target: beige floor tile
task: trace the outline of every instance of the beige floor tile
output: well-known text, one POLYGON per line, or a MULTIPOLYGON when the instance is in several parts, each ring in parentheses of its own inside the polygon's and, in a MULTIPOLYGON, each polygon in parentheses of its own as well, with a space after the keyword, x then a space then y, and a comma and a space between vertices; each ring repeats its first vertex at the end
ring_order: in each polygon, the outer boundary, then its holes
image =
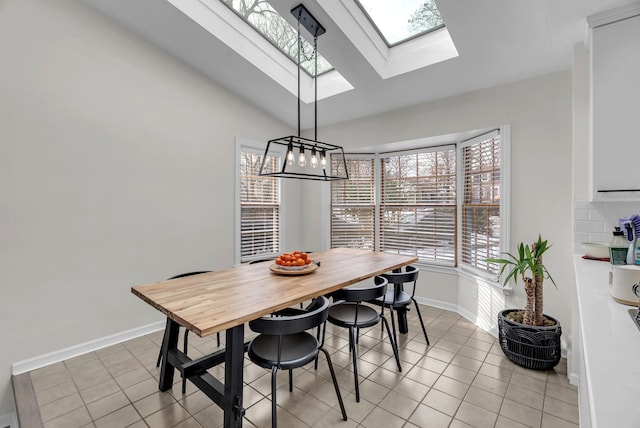
POLYGON ((574 423, 566 420, 547 413, 543 413, 542 417, 542 421, 541 428, 578 428, 578 423, 574 423))
POLYGON ((471 384, 476 376, 476 371, 470 370, 457 366, 453 365, 449 365, 442 374, 445 376, 454 379, 467 384, 471 384))
POLYGON ((159 391, 146 397, 133 403, 134 406, 140 415, 144 418, 150 415, 175 403, 176 401, 172 395, 163 393, 159 391))
POLYGON ((190 416, 187 411, 178 404, 175 401, 174 403, 156 412, 145 418, 145 422, 151 427, 164 428, 168 428, 173 427, 179 423, 189 418, 190 416))
POLYGON ((499 413, 503 401, 503 397, 492 393, 474 386, 472 386, 465 397, 464 401, 485 409, 493 413, 499 413))
MULTIPOLYGON (((516 366, 504 356, 495 338, 455 313, 422 306, 432 345, 427 346, 415 312, 409 312, 409 333, 398 336, 403 371, 398 371, 388 339, 378 326, 362 332, 359 345, 360 361, 361 402, 355 403, 352 365, 346 330, 329 325, 326 338, 326 348, 331 354, 349 420, 343 421, 324 355, 317 370, 311 365, 294 371, 294 391, 289 393, 287 372, 278 374, 278 419, 282 427, 305 428, 430 427, 467 428, 472 427, 518 428, 529 426, 548 428, 576 428, 578 419, 577 388, 568 383, 564 358, 554 370, 539 372, 516 366)), ((162 394, 158 390, 159 369, 155 366, 162 335, 157 332, 114 346, 35 370, 31 374, 46 427, 126 427, 135 428, 175 426, 179 428, 220 428, 223 423, 223 411, 192 384, 187 382, 187 393, 182 395, 180 375, 176 373, 172 388, 162 394)), ((243 404, 246 410, 244 426, 248 428, 271 427, 270 373, 245 358, 243 404)), ((214 337, 202 338, 190 334, 189 355, 198 356, 219 349, 214 337)), ((224 366, 217 366, 208 371, 221 381, 224 375, 224 366)), ((247 338, 254 336, 248 331, 247 338)))
POLYGON ((544 395, 521 387, 514 383, 510 383, 507 390, 506 396, 508 399, 527 406, 538 410, 542 410, 543 406, 544 399, 544 395))
POLYGON ((455 420, 452 420, 450 426, 449 424, 449 428, 474 428, 474 427, 468 424, 457 419, 453 419, 455 420))
POLYGON ((121 390, 88 404, 87 409, 93 420, 96 420, 130 404, 129 400, 121 390))
POLYGON ((505 417, 506 416, 499 415, 495 425, 495 428, 529 428, 528 426, 521 423, 505 417))
MULTIPOLYGON (((202 427, 197 421, 195 418, 191 417, 175 426, 175 428, 202 428, 202 427)), ((132 428, 130 427, 129 427, 127 428, 132 428)))
POLYGON ((409 419, 409 422, 419 427, 440 428, 444 428, 448 427, 452 419, 450 416, 443 413, 424 404, 420 404, 418 407, 409 419))
POLYGON ((79 408, 84 407, 83 401, 78 393, 75 393, 51 402, 43 406, 40 406, 40 411, 42 419, 45 422, 63 415, 79 408))
POLYGON ((360 427, 365 428, 377 428, 381 427, 390 428, 401 428, 405 424, 405 420, 386 410, 379 407, 375 407, 372 411, 360 424, 360 427))
POLYGON ((97 428, 124 428, 142 419, 132 405, 129 405, 100 419, 94 421, 97 428))
POLYGON ((360 422, 371 413, 376 406, 372 403, 361 397, 359 404, 355 400, 355 396, 352 394, 348 394, 344 399, 344 403, 347 414, 349 419, 359 423, 360 422))
MULTIPOLYGON (((533 377, 526 375, 528 374, 519 373, 514 371, 511 377, 510 382, 519 386, 523 388, 528 389, 537 393, 544 394, 545 390, 546 382, 540 379, 533 377)), ((536 371, 531 371, 534 373, 536 371)))
POLYGON ((512 376, 513 371, 506 367, 497 366, 487 363, 483 363, 478 371, 478 373, 500 380, 504 382, 509 382, 512 376))
POLYGON ((452 396, 440 391, 436 389, 431 389, 422 401, 422 404, 426 405, 447 415, 452 416, 456 413, 462 401, 461 399, 452 396))
POLYGON ((80 394, 84 401, 84 402, 88 404, 112 394, 113 394, 121 390, 120 386, 116 383, 114 379, 111 379, 99 384, 80 391, 80 394))
POLYGON ((578 405, 578 397, 575 388, 570 387, 566 387, 557 383, 553 383, 548 381, 546 387, 545 393, 546 397, 551 398, 558 400, 563 401, 576 406, 578 405))
POLYGON ((472 385, 484 390, 488 391, 497 395, 504 396, 508 387, 508 383, 502 381, 479 373, 476 377, 472 383, 472 385))
POLYGON ((440 391, 461 399, 465 396, 469 388, 469 384, 450 378, 442 375, 432 387, 440 391))
POLYGON ((463 402, 460 406, 455 416, 456 419, 478 428, 492 428, 496 421, 498 415, 494 413, 482 408, 469 403, 463 402))
POLYGON ((394 393, 398 393, 402 395, 410 398, 418 402, 422 400, 429 390, 431 388, 421 382, 418 382, 408 377, 403 378, 392 390, 394 393))
POLYGON ((69 380, 58 385, 47 389, 36 391, 36 397, 39 405, 42 406, 51 402, 55 401, 59 399, 78 392, 78 391, 74 383, 69 378, 69 380))
POLYGON ((543 410, 544 412, 576 424, 579 423, 579 416, 578 407, 574 405, 559 400, 553 399, 546 399, 544 403, 543 410))
POLYGON ((541 422, 542 412, 539 410, 514 401, 510 400, 511 395, 507 395, 500 410, 500 415, 519 422, 531 428, 539 428, 541 422))
POLYGON ((377 405, 380 407, 406 420, 413 412, 419 404, 419 402, 401 394, 391 392, 377 405))
POLYGON ((56 418, 50 420, 44 423, 44 428, 73 428, 84 427, 91 423, 91 418, 86 408, 81 407, 56 418))

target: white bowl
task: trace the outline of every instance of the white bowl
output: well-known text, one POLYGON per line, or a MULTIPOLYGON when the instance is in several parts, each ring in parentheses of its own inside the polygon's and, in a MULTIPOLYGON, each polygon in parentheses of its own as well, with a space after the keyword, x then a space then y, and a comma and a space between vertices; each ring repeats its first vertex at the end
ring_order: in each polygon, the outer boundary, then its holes
POLYGON ((594 243, 583 242, 581 243, 582 249, 585 255, 589 257, 596 258, 610 258, 609 249, 609 243, 598 242, 594 243))

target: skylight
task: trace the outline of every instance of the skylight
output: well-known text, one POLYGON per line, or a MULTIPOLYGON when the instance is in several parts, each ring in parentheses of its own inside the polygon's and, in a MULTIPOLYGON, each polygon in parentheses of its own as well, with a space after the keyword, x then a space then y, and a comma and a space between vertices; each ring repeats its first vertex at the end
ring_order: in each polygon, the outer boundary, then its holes
MULTIPOLYGON (((298 30, 286 21, 267 1, 243 0, 220 0, 266 39, 281 51, 296 64, 298 60, 298 46, 297 42, 298 30)), ((302 50, 300 58, 300 67, 313 77, 315 66, 313 53, 314 48, 303 36, 302 41, 302 50)), ((330 63, 320 55, 318 55, 317 66, 318 76, 333 69, 330 63)))
POLYGON ((383 0, 355 0, 389 46, 393 46, 445 26, 435 0, 399 0, 395 1, 383 0))

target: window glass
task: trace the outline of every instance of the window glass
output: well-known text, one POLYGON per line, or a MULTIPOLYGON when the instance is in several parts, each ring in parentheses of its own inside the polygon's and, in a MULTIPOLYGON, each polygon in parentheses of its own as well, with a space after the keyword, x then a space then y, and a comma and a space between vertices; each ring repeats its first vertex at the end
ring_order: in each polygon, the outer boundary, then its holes
MULTIPOLYGON (((262 159, 262 153, 244 147, 241 151, 240 168, 240 194, 241 224, 240 231, 241 261, 246 261, 257 258, 274 255, 280 253, 280 198, 279 179, 272 177, 259 176, 262 159)), ((274 172, 278 170, 279 158, 275 156, 269 156, 267 159, 269 170, 274 172)))
MULTIPOLYGON (((375 227, 374 167, 373 156, 362 158, 347 158, 346 162, 349 173, 349 180, 337 180, 331 182, 331 248, 342 247, 366 249, 375 250, 375 239, 374 235, 375 227)), ((343 167, 342 158, 331 157, 332 174, 338 174, 337 168, 343 167)))
POLYGON ((499 266, 485 262, 486 258, 498 258, 500 254, 500 173, 501 169, 500 160, 501 147, 499 134, 493 132, 490 136, 476 138, 462 145, 464 196, 462 206, 462 225, 461 244, 462 262, 485 271, 498 274, 499 266))
POLYGON ((439 10, 434 0, 401 0, 397 1, 381 0, 355 0, 389 46, 393 46, 441 27, 444 23, 439 10))
MULTIPOLYGON (((265 0, 220 0, 231 9, 254 29, 281 51, 296 64, 298 60, 298 29, 290 24, 265 0)), ((301 68, 312 77, 315 69, 314 50, 313 45, 303 37, 300 61, 301 68)), ((330 63, 320 55, 318 55, 318 75, 334 69, 330 63)), ((301 31, 306 31, 303 27, 301 31)))
POLYGON ((381 159, 380 247, 381 251, 417 256, 422 260, 455 267, 456 193, 456 156, 455 147, 450 146, 441 149, 394 155, 388 154, 381 159))

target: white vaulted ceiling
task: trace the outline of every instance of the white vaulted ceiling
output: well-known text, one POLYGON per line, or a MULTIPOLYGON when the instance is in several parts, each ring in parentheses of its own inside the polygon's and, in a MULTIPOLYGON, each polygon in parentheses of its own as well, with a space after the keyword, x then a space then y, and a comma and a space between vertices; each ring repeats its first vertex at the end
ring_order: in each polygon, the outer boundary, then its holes
MULTIPOLYGON (((623 0, 436 0, 447 28, 428 38, 417 39, 389 50, 351 0, 304 0, 303 4, 328 31, 318 39, 319 51, 340 73, 328 73, 319 79, 318 124, 323 125, 391 110, 423 102, 565 69, 571 66, 573 45, 585 41, 587 16, 627 3, 623 0), (454 46, 433 42, 434 38, 445 39, 448 34, 454 46)), ((232 91, 292 126, 296 126, 297 71, 295 64, 281 56, 230 11, 218 8, 217 0, 83 0, 126 27, 232 91)), ((306 102, 302 114, 303 129, 313 127, 313 100, 310 79, 304 77, 302 99, 306 102)), ((294 22, 289 13, 301 0, 270 0, 271 5, 287 19, 294 22)))

